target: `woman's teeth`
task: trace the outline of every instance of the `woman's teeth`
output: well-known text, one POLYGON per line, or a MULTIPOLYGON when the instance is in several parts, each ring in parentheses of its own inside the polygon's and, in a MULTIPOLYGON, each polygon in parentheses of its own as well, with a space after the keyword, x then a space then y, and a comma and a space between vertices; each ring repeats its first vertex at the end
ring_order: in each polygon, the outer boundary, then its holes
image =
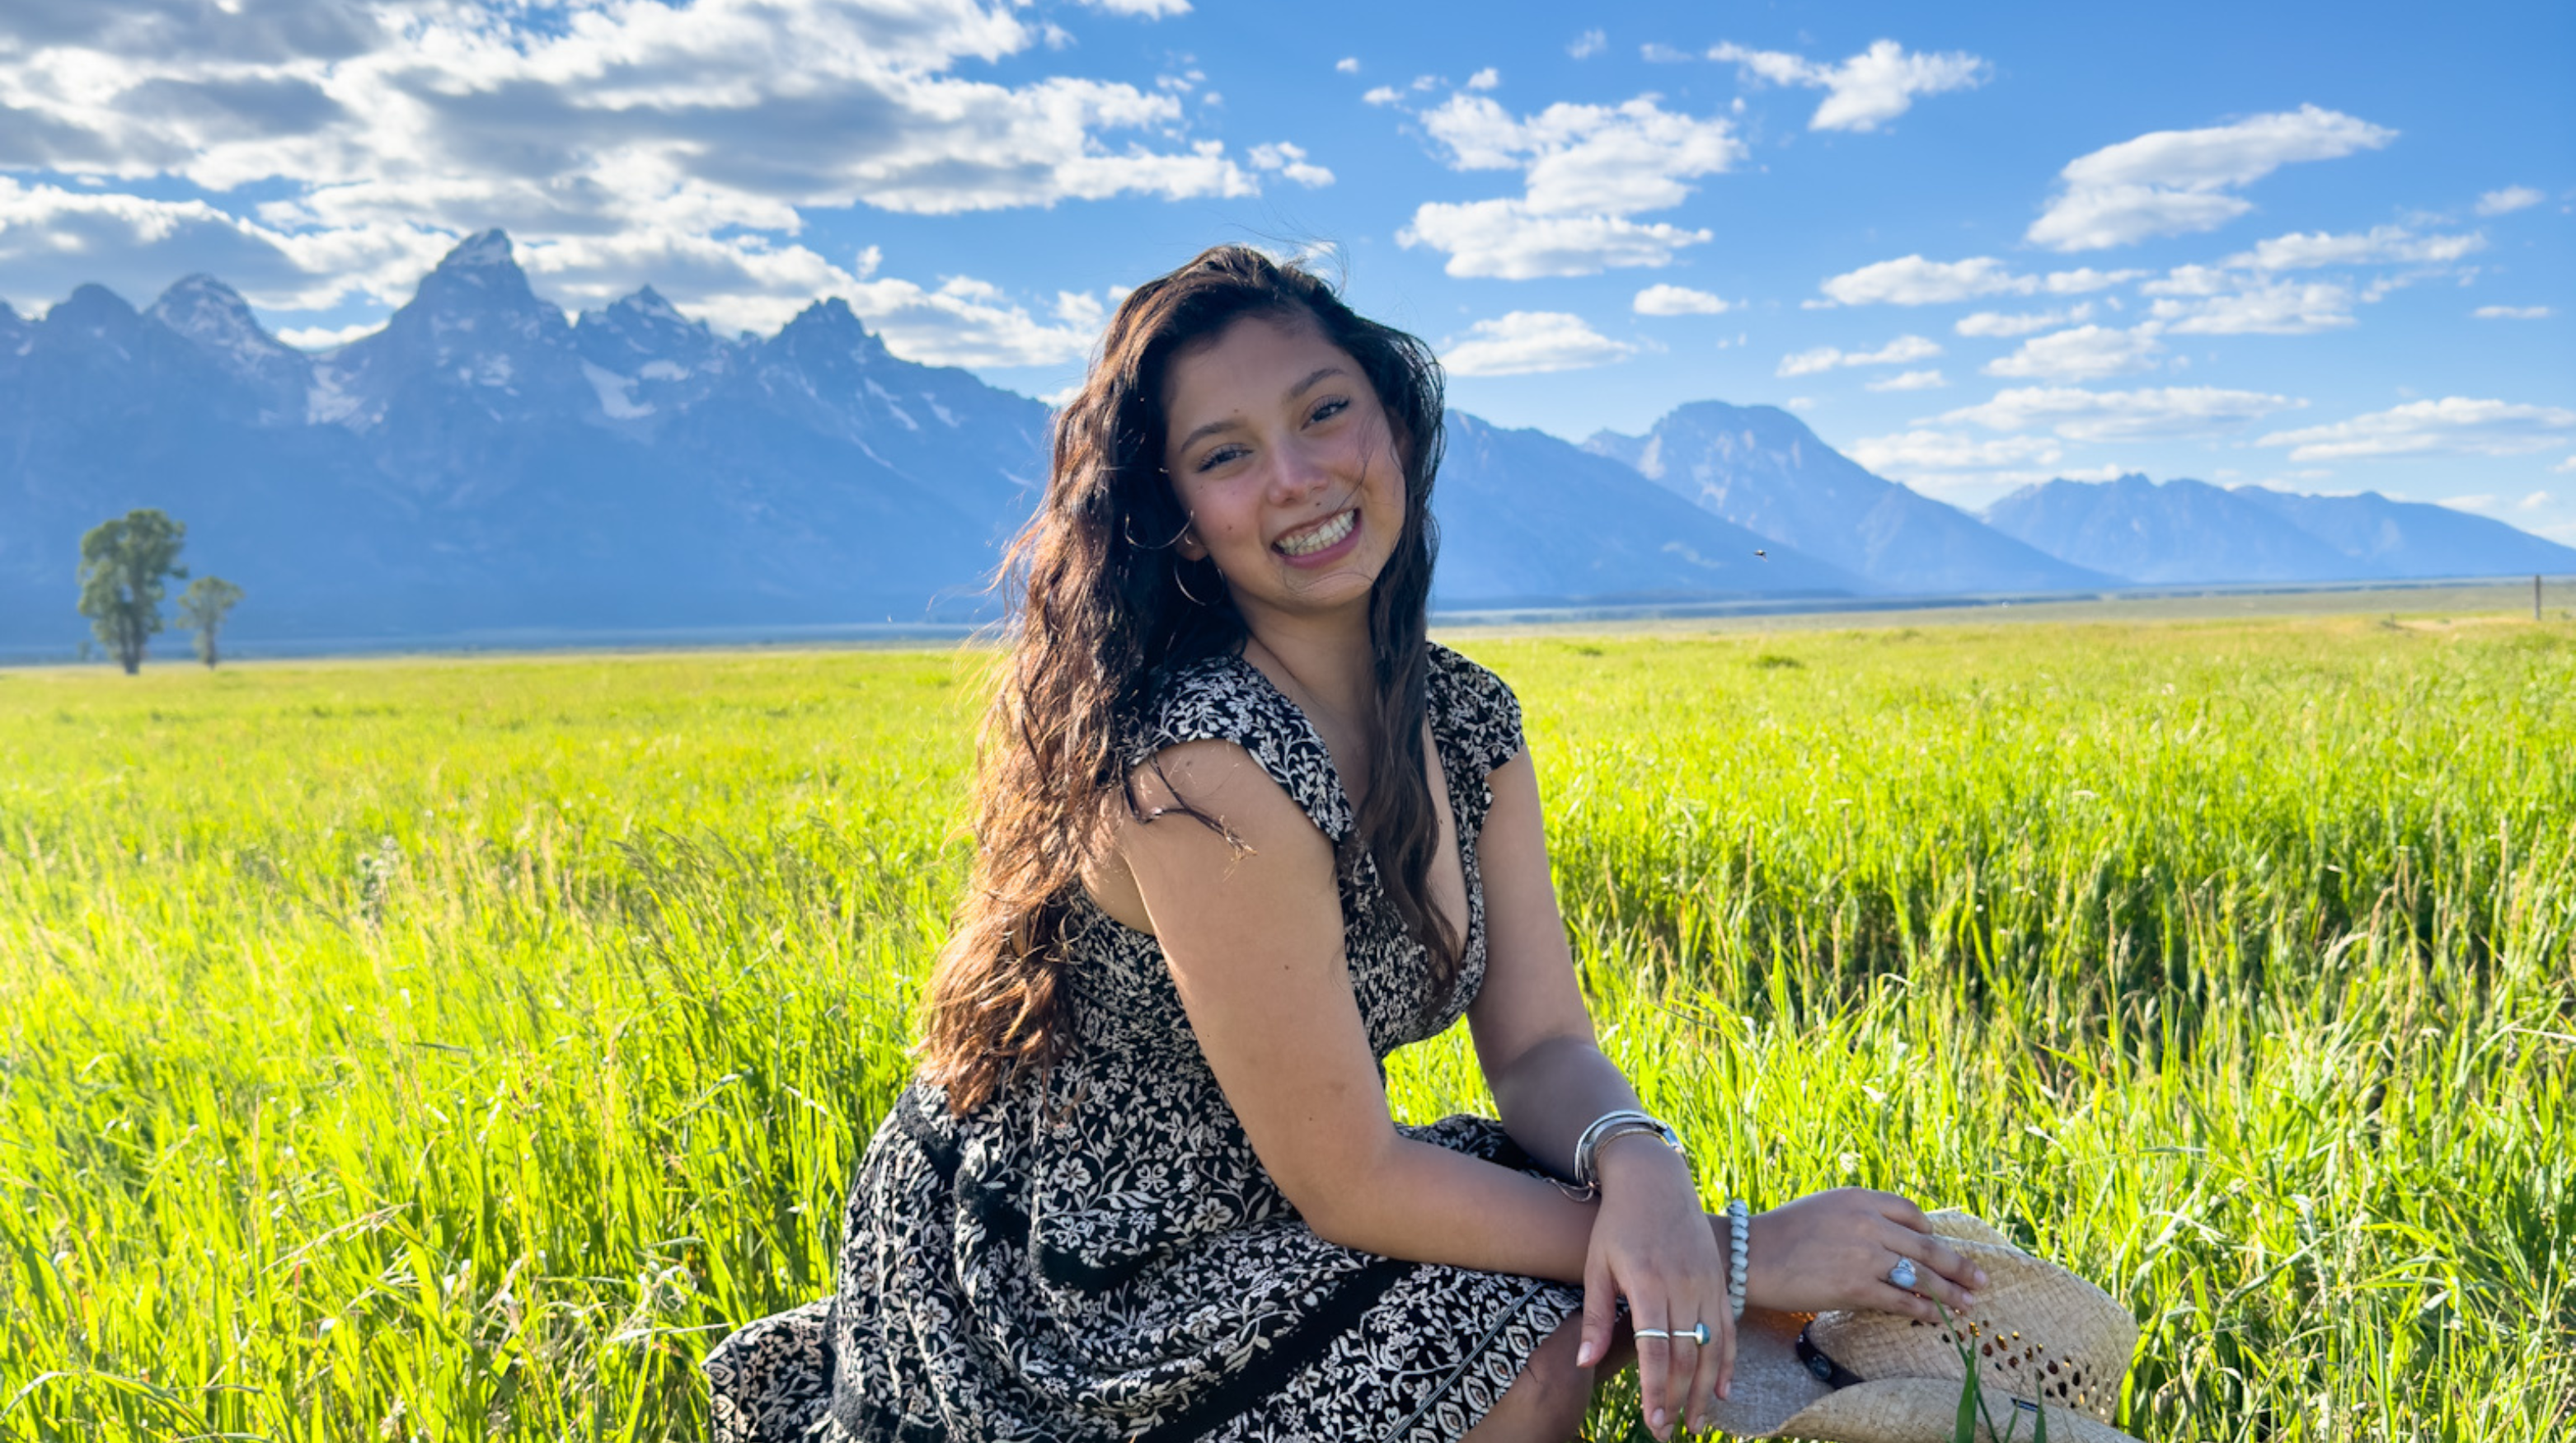
POLYGON ((1356 523, 1356 510, 1347 510, 1310 528, 1284 536, 1274 543, 1278 550, 1292 556, 1303 556, 1328 548, 1346 537, 1356 523))

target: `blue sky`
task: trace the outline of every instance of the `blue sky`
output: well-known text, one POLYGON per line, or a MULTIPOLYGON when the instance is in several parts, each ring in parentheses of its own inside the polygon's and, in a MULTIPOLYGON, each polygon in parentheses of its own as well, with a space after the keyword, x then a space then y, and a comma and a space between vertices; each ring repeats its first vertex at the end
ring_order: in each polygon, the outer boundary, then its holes
POLYGON ((503 225, 542 292, 577 310, 647 284, 723 329, 769 330, 818 296, 843 295, 901 352, 1041 396, 1066 387, 1120 290, 1222 239, 1316 251, 1364 309, 1434 341, 1464 409, 1577 439, 1602 426, 1634 432, 1690 399, 1790 405, 1829 443, 1930 493, 1976 507, 2029 480, 2126 472, 2441 500, 2576 542, 2576 7, 2552 4, 2026 6, 1046 3, 999 0, 15 0, 0 13, 0 296, 29 313, 96 279, 141 302, 191 270, 228 278, 292 341, 318 348, 374 325, 458 236, 503 225))

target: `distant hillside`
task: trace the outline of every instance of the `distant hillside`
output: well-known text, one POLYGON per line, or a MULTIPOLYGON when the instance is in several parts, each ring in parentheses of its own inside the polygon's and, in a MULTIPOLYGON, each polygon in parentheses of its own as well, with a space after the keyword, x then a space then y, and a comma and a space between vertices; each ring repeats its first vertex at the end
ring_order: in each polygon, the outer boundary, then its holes
POLYGON ((1986 510, 1988 524, 2064 560, 2147 583, 2316 582, 2520 574, 2576 570, 2576 552, 2498 522, 2436 505, 2392 501, 2374 493, 2342 497, 2296 495, 2251 487, 2227 490, 2181 477, 2161 483, 2133 474, 2099 484, 2058 479, 2014 492, 1986 510))
POLYGON ((1966 513, 1875 475, 1823 443, 1799 419, 1773 406, 1741 407, 1711 401, 1686 404, 1667 414, 1642 438, 1601 431, 1585 442, 1587 449, 1619 460, 1719 517, 1787 544, 1863 578, 1877 590, 1899 593, 1967 593, 2099 588, 2119 584, 2113 576, 2066 563, 1987 527, 1966 513))
POLYGON ((1041 477, 1047 408, 962 372, 897 359, 837 300, 816 304, 767 340, 723 341, 644 291, 572 322, 535 294, 497 231, 460 244, 379 331, 318 358, 278 344, 220 280, 191 276, 144 313, 90 285, 32 324, 0 311, 0 645, 69 645, 85 631, 71 604, 78 535, 130 506, 158 506, 189 524, 185 562, 243 585, 240 637, 394 638, 503 627, 562 629, 863 621, 971 614, 1000 539, 1023 517, 1041 477))
MULTIPOLYGON (((185 562, 245 587, 235 639, 365 644, 486 633, 962 620, 992 613, 984 582, 1043 481, 1047 407, 957 371, 895 358, 839 299, 814 304, 773 337, 725 340, 646 289, 571 320, 534 291, 499 231, 457 245, 380 330, 319 356, 282 345, 220 279, 189 276, 143 312, 91 285, 31 323, 0 304, 0 647, 66 653, 86 630, 72 608, 77 537, 101 518, 156 505, 189 525, 185 562)), ((1440 605, 1848 594, 1866 582, 1686 504, 1623 467, 1551 438, 1456 416, 1436 500, 1446 535, 1435 593, 1440 605)))
POLYGON ((1613 461, 1536 430, 1506 430, 1454 410, 1448 416, 1446 456, 1433 495, 1442 538, 1434 601, 1447 608, 1552 600, 1637 601, 1684 598, 1850 594, 1868 589, 1860 579, 1701 510, 1613 461))
POLYGON ((2437 505, 2396 501, 2371 491, 2349 496, 2302 495, 2246 486, 2232 493, 2289 521, 2369 570, 2360 574, 2398 578, 2567 573, 2576 570, 2576 549, 2546 540, 2496 520, 2437 505))
MULTIPOLYGON (((840 299, 815 303, 772 336, 719 337, 647 288, 574 318, 536 294, 497 230, 457 245, 379 331, 319 355, 282 345, 220 279, 189 276, 141 311, 104 288, 86 285, 33 321, 0 304, 0 650, 64 656, 88 631, 73 609, 77 538, 102 518, 157 506, 189 525, 185 563, 245 587, 233 634, 240 643, 399 644, 463 636, 973 620, 993 614, 985 580, 1043 484, 1049 411, 1041 402, 891 354, 840 299)), ((2576 571, 2576 552, 2480 517, 2377 497, 2304 497, 2130 477, 2104 486, 2058 481, 2009 496, 1982 521, 1858 467, 1782 410, 1707 402, 1678 407, 1641 438, 1599 433, 1582 447, 1455 413, 1434 504, 1444 537, 1433 597, 1440 607, 2096 589, 2136 582, 2327 580, 2576 571)))

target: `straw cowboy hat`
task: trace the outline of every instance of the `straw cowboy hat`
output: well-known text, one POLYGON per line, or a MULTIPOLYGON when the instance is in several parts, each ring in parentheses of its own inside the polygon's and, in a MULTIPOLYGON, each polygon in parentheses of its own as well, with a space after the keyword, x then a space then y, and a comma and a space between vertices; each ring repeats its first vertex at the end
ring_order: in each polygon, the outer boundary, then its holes
MULTIPOLYGON (((1931 1213, 1932 1228, 1983 1270, 1989 1280, 1975 1307, 1941 1327, 1886 1313, 1838 1311, 1809 1316, 1749 1308, 1739 1321, 1732 1393, 1711 1415, 1718 1429, 1740 1437, 1828 1440, 1832 1443, 1952 1443, 1965 1374, 1958 1346, 1964 1342, 1977 1362, 1986 1414, 2018 1443, 2029 1443, 2044 1407, 2050 1443, 2140 1443, 2110 1424, 2140 1330, 2126 1309, 2096 1287, 2063 1268, 2024 1253, 1985 1222, 1961 1211, 1931 1213)), ((1976 1428, 1981 1443, 2003 1443, 1982 1417, 1976 1428)))

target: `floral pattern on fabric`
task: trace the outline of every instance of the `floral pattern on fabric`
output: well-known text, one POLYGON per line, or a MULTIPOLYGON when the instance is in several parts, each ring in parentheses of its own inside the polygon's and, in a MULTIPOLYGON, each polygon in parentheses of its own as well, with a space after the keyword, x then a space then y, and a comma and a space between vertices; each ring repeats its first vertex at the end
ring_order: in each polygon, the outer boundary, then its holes
MULTIPOLYGON (((1319 1239, 1268 1177, 1198 1050, 1156 938, 1116 923, 1077 891, 1067 902, 1073 1048, 1049 1074, 1018 1078, 966 1118, 952 1117, 939 1090, 915 1081, 872 1137, 845 1213, 838 1295, 741 1329, 707 1359, 719 1443, 975 1440, 1433 1440, 1464 1434, 1502 1397, 1540 1342, 1580 1308, 1580 1289, 1541 1280, 1377 1257, 1319 1239)), ((1518 704, 1497 676, 1445 648, 1433 647, 1429 705, 1467 885, 1467 947, 1457 985, 1441 997, 1425 950, 1406 935, 1365 856, 1339 879, 1350 980, 1376 1057, 1439 1034, 1461 1017, 1484 979, 1485 912, 1476 845, 1493 797, 1485 779, 1522 749, 1518 704)), ((1186 742, 1215 739, 1239 744, 1337 844, 1354 817, 1324 744, 1302 713, 1252 663, 1229 655, 1181 668, 1130 733, 1131 762, 1186 742)), ((1536 1172, 1496 1122, 1463 1115, 1404 1130, 1419 1140, 1536 1172)))

